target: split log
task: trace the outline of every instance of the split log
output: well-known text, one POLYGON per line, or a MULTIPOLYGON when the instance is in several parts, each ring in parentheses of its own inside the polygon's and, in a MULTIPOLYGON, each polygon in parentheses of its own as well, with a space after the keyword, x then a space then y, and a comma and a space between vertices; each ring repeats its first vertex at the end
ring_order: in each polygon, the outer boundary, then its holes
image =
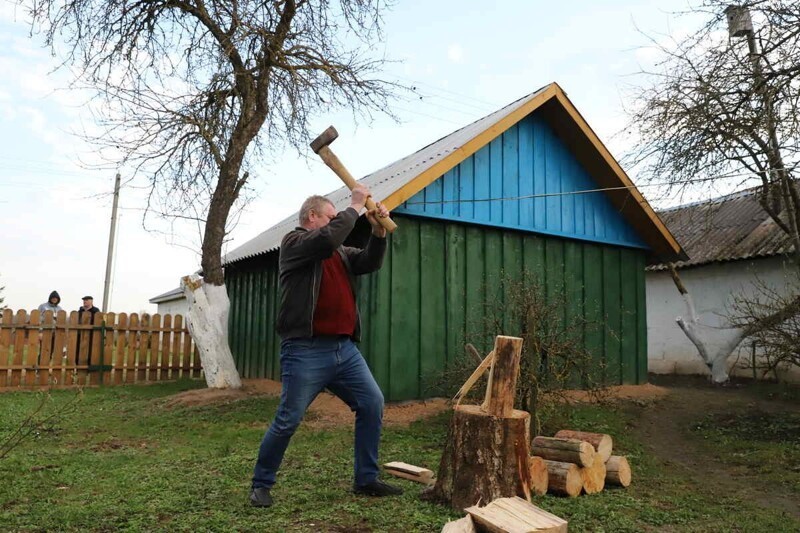
POLYGON ((565 430, 561 430, 555 434, 555 438, 576 439, 590 443, 594 448, 597 453, 601 456, 604 463, 611 457, 613 446, 613 440, 610 435, 597 433, 579 431, 565 430))
POLYGON ((595 454, 595 458, 594 462, 591 466, 580 468, 583 484, 583 489, 586 494, 594 494, 603 490, 605 484, 606 470, 606 465, 599 453, 595 454))
POLYGON ((631 470, 628 462, 625 456, 611 456, 606 464, 606 475, 605 479, 607 483, 624 487, 628 487, 630 485, 632 478, 631 470))
POLYGON ((579 496, 583 487, 583 481, 580 469, 576 464, 546 460, 544 461, 548 471, 548 491, 551 493, 573 497, 579 496))
POLYGON ((458 520, 448 522, 442 527, 441 533, 477 533, 477 530, 473 521, 470 515, 468 515, 458 520))
POLYGON ((461 401, 471 389, 472 387, 491 365, 494 360, 494 352, 490 352, 486 357, 462 386, 452 400, 457 407, 461 401))
POLYGON ((495 340, 494 355, 489 372, 485 400, 482 407, 488 414, 499 417, 509 417, 514 409, 514 402, 523 340, 517 337, 497 336, 495 340))
POLYGON ((540 508, 521 498, 515 497, 496 499, 484 507, 470 507, 464 510, 472 516, 475 523, 492 533, 567 533, 567 521, 540 508))
POLYGON ((432 484, 434 480, 433 475, 433 471, 402 462, 390 462, 383 465, 388 474, 427 485, 432 484))
POLYGON ((533 455, 536 455, 548 460, 563 462, 573 463, 579 466, 592 466, 596 453, 593 446, 587 442, 578 440, 554 438, 539 436, 533 439, 532 448, 533 455))
POLYGON ((529 436, 530 416, 526 411, 514 410, 509 418, 490 416, 478 405, 460 405, 454 409, 445 446, 440 463, 435 486, 424 497, 440 501, 460 510, 477 503, 491 501, 497 498, 519 495, 530 500, 529 436))
POLYGON ((546 494, 548 487, 548 471, 543 458, 536 456, 532 456, 529 460, 529 466, 531 483, 530 486, 532 494, 541 495, 546 494))

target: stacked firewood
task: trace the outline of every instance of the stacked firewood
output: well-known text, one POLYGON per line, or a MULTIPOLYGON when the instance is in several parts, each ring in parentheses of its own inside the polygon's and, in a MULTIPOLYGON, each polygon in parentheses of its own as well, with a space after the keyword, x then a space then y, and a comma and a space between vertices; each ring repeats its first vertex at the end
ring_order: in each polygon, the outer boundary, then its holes
POLYGON ((602 491, 607 483, 627 488, 631 481, 631 469, 625 456, 612 455, 613 441, 611 435, 569 430, 561 430, 552 437, 538 436, 533 439, 531 450, 532 456, 528 462, 531 476, 531 492, 538 494, 550 493, 575 497, 582 493, 591 494, 602 491))

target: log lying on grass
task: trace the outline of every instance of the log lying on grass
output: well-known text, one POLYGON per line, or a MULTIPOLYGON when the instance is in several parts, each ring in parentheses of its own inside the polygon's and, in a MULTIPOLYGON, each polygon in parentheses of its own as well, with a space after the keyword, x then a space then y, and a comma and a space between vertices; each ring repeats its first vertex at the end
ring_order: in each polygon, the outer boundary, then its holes
POLYGON ((571 497, 575 497, 579 496, 583 488, 583 480, 580 469, 576 464, 570 463, 545 460, 545 464, 548 471, 548 492, 571 497))
POLYGON ((569 430, 560 430, 555 435, 556 438, 567 439, 572 439, 587 442, 592 445, 595 450, 602 458, 602 462, 607 462, 611 456, 613 447, 613 440, 611 436, 606 434, 569 430))
POLYGON ((572 463, 582 466, 591 466, 594 462, 596 453, 594 447, 587 442, 578 440, 554 438, 539 436, 533 439, 532 448, 532 454, 543 458, 547 460, 572 463))
POLYGON ((628 487, 631 483, 632 475, 629 464, 625 456, 611 456, 606 464, 606 474, 605 479, 607 483, 624 487, 628 487))
POLYGON ((566 520, 541 509, 520 497, 498 498, 485 507, 472 506, 464 510, 472 516, 475 523, 479 525, 487 531, 494 533, 527 533, 531 532, 542 533, 566 533, 568 524, 566 520))
POLYGON ((546 494, 548 487, 548 483, 549 477, 547 467, 544 461, 544 459, 538 456, 533 456, 529 458, 530 482, 531 494, 542 495, 546 494))
POLYGON ((470 515, 468 515, 458 520, 448 522, 442 527, 441 533, 477 533, 477 530, 473 521, 470 515))
POLYGON ((431 485, 434 481, 434 474, 431 470, 402 462, 390 462, 383 465, 386 472, 394 476, 406 479, 427 485, 431 485))
POLYGON ((580 468, 583 484, 583 489, 586 494, 594 494, 602 491, 605 485, 605 480, 607 471, 605 463, 600 455, 596 453, 594 462, 591 466, 580 468))

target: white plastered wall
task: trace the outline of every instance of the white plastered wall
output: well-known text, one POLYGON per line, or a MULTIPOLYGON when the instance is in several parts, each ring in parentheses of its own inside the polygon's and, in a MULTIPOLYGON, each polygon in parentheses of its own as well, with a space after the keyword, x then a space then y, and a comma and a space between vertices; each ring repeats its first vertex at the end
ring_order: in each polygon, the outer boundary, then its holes
MULTIPOLYGON (((648 344, 648 367, 650 372, 665 374, 710 374, 708 368, 701 359, 696 349, 676 323, 676 316, 687 316, 685 304, 667 271, 646 272, 648 344)), ((753 279, 758 279, 775 287, 785 287, 790 277, 783 257, 766 258, 716 263, 679 270, 682 280, 693 297, 700 320, 706 325, 723 325, 733 302, 733 294, 743 292, 753 294, 753 279)), ((752 370, 739 367, 751 360, 752 342, 746 339, 734 353, 729 363, 738 361, 731 373, 735 375, 752 376, 752 370)), ((781 379, 800 382, 800 370, 794 369, 777 376, 781 379)))
POLYGON ((188 307, 188 303, 186 299, 181 296, 180 298, 163 302, 157 303, 157 311, 162 317, 166 314, 172 315, 173 317, 178 314, 182 315, 185 318, 188 307))

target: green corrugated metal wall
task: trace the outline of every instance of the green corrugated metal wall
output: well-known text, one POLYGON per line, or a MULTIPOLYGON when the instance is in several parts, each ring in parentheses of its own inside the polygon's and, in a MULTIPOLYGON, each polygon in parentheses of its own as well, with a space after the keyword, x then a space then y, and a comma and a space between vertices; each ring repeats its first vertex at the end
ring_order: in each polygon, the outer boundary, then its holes
MULTIPOLYGON (((427 378, 464 351, 465 334, 473 343, 476 328, 483 328, 483 306, 487 295, 498 296, 503 275, 518 277, 525 270, 539 275, 551 296, 563 291, 568 296, 563 320, 582 315, 592 322, 606 321, 608 328, 587 330, 585 340, 587 348, 606 363, 606 379, 609 384, 646 382, 645 256, 644 251, 473 225, 397 216, 400 228, 392 237, 382 270, 360 278, 358 301, 364 330, 361 348, 388 401, 420 398, 435 392, 426 389, 427 378)), ((228 269, 226 280, 231 301, 230 342, 241 376, 279 378, 278 341, 274 328, 276 307, 277 253, 271 253, 228 269)), ((487 345, 495 332, 487 332, 485 337, 487 345)))

